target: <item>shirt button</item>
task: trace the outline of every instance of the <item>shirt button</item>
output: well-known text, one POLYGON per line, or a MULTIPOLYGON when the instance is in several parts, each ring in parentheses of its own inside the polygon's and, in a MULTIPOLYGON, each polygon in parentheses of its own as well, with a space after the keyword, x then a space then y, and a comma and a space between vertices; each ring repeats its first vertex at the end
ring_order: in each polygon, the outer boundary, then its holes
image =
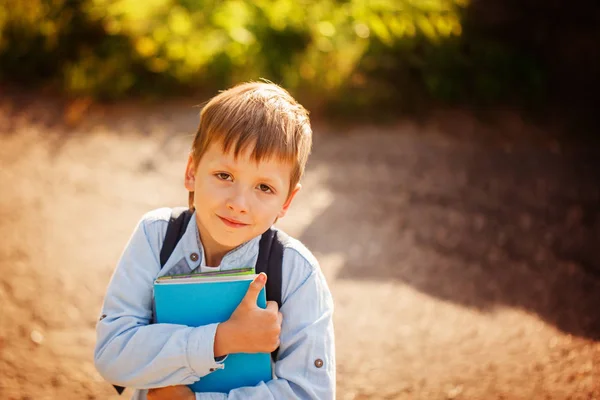
POLYGON ((195 253, 191 253, 190 256, 191 261, 196 262, 197 260, 198 262, 199 256, 198 254, 194 252, 195 253))
POLYGON ((321 368, 323 365, 323 361, 321 359, 317 359, 314 362, 314 364, 317 368, 321 368))

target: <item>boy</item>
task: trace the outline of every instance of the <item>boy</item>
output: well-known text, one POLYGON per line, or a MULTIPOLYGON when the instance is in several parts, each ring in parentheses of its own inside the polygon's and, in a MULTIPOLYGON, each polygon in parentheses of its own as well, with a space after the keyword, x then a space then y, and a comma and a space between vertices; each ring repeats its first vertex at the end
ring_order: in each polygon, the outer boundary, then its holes
POLYGON ((189 205, 195 212, 183 236, 164 267, 160 268, 159 255, 171 210, 164 208, 147 213, 139 223, 123 253, 108 287, 97 331, 95 365, 103 377, 114 384, 136 388, 133 399, 335 399, 335 350, 332 318, 333 304, 329 290, 315 258, 300 242, 291 238, 284 248, 282 271, 282 302, 281 311, 273 301, 264 310, 256 306, 256 297, 268 278, 262 273, 252 282, 245 299, 226 322, 193 328, 170 324, 151 324, 154 280, 159 276, 240 268, 256 264, 260 236, 279 218, 283 217, 300 188, 299 184, 312 144, 312 134, 307 111, 284 90, 271 83, 246 83, 220 93, 204 107, 185 171, 185 186, 189 193, 189 205), (193 393, 187 386, 213 371, 223 367, 223 358, 230 353, 270 352, 280 347, 274 370, 277 379, 251 387, 236 388, 227 394, 211 393, 193 393))

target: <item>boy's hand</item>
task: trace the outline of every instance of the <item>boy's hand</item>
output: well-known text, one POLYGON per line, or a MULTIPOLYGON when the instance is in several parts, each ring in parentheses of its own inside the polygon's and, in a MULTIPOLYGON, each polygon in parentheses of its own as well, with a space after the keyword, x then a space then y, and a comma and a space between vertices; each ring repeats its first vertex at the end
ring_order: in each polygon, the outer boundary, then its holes
POLYGON ((147 400, 195 400, 196 398, 195 394, 190 389, 190 388, 184 385, 178 385, 176 386, 171 386, 160 388, 151 389, 148 391, 147 400))
POLYGON ((265 285, 267 277, 264 273, 260 273, 250 285, 245 297, 227 321, 218 325, 215 339, 214 354, 217 357, 233 353, 255 353, 262 352, 269 353, 275 350, 280 344, 280 334, 283 315, 279 312, 277 303, 268 300, 266 310, 257 306, 257 299, 260 292, 265 285))

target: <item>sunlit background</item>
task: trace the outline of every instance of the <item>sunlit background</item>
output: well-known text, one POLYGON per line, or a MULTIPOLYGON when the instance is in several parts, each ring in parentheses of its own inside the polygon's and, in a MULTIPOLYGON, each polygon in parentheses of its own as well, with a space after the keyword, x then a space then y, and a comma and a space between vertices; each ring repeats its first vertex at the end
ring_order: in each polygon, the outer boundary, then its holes
POLYGON ((191 1, 151 0, 141 4, 136 0, 39 1, 4 0, 6 5, 0 14, 2 75, 12 80, 34 85, 49 85, 71 95, 89 95, 104 99, 134 94, 159 95, 194 89, 219 89, 240 81, 265 77, 316 103, 355 109, 381 104, 410 107, 416 100, 463 101, 531 100, 543 93, 545 70, 537 56, 526 51, 527 38, 509 41, 483 34, 486 28, 495 28, 496 19, 527 34, 519 15, 498 15, 523 11, 506 0, 504 10, 469 9, 468 0, 330 1, 191 1), (476 17, 492 19, 484 28, 477 24, 476 17))
POLYGON ((219 91, 242 81, 264 79, 283 85, 311 111, 316 141, 300 194, 280 226, 304 242, 317 256, 335 299, 338 399, 600 399, 600 153, 596 116, 600 78, 600 7, 591 0, 575 5, 566 1, 504 0, 293 1, 91 0, 3 0, 0 4, 0 390, 0 399, 119 399, 94 369, 92 358, 96 322, 107 283, 125 243, 139 218, 153 208, 188 204, 182 180, 188 148, 198 123, 198 107, 219 91))

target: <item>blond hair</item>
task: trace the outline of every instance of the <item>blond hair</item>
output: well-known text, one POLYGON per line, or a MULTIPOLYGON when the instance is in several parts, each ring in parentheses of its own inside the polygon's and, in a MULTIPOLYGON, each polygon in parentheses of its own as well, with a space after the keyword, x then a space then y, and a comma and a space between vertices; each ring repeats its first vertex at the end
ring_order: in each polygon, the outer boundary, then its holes
MULTIPOLYGON (((252 148, 251 158, 257 162, 272 158, 285 162, 293 163, 288 196, 302 177, 312 144, 312 132, 307 110, 292 97, 287 91, 275 84, 266 82, 248 82, 226 90, 211 99, 201 111, 199 127, 192 144, 191 152, 195 168, 211 144, 220 142, 224 153, 233 150, 235 158, 247 149, 252 148)), ((193 208, 193 192, 189 193, 189 207, 193 208)))

